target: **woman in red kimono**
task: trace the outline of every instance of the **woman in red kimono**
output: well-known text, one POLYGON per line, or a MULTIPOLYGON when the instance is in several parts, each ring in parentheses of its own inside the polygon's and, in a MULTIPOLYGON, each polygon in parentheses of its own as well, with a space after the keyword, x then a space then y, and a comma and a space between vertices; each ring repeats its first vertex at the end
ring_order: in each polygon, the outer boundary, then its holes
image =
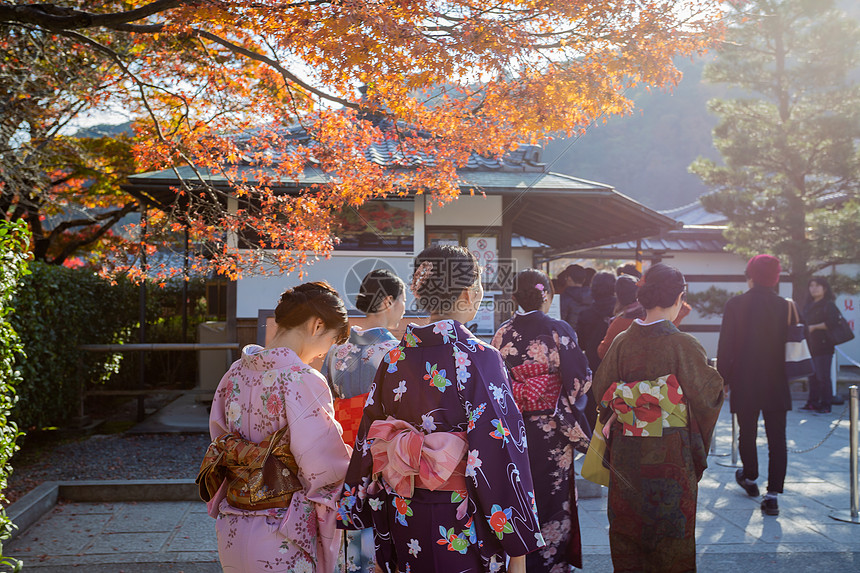
POLYGON ((576 447, 587 448, 589 431, 583 413, 577 410, 575 403, 590 388, 591 376, 585 355, 577 343, 577 336, 567 322, 553 319, 545 314, 552 300, 550 280, 542 271, 527 269, 515 277, 513 298, 521 310, 502 325, 491 342, 500 351, 511 374, 514 396, 524 418, 529 447, 530 464, 534 480, 539 520, 546 546, 527 556, 527 570, 531 573, 541 572, 556 573, 569 572, 572 566, 582 568, 581 543, 572 466, 576 447))
POLYGON ((418 305, 430 314, 430 323, 422 327, 410 324, 399 346, 391 350, 379 368, 368 398, 346 479, 339 509, 342 528, 359 529, 373 525, 378 566, 388 573, 503 571, 510 556, 510 571, 524 571, 526 554, 544 545, 538 523, 523 420, 515 404, 505 366, 497 350, 477 339, 462 325, 474 318, 483 295, 477 261, 466 248, 450 246, 436 246, 423 250, 416 259, 412 287, 418 305))

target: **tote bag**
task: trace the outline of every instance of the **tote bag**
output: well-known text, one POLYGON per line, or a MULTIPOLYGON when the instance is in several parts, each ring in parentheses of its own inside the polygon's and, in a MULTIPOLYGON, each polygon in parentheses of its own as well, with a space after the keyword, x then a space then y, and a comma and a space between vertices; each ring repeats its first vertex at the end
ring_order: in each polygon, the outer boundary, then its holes
POLYGON ((827 327, 826 332, 829 338, 834 345, 839 345, 854 339, 855 337, 850 325, 845 319, 843 315, 839 313, 837 321, 832 326, 828 324, 827 327))
POLYGON ((581 468, 581 473, 582 477, 594 483, 608 487, 610 475, 610 471, 604 463, 604 457, 606 454, 607 445, 603 433, 603 424, 598 418, 595 425, 595 429, 581 468))
POLYGON ((788 380, 806 377, 814 373, 814 369, 809 349, 805 337, 805 326, 799 322, 799 314, 793 301, 789 299, 788 328, 785 349, 785 362, 786 376, 788 380))

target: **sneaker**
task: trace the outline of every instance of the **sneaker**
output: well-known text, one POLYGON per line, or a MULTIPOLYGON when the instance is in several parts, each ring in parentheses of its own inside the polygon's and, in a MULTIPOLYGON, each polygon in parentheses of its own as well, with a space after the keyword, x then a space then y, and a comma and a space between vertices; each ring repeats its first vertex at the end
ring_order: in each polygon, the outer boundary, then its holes
POLYGON ((736 470, 735 477, 736 481, 746 492, 749 496, 754 497, 758 497, 760 493, 758 486, 754 481, 751 481, 743 477, 743 469, 740 468, 736 470))
POLYGON ((764 514, 772 516, 778 516, 779 514, 778 502, 776 497, 766 497, 761 501, 761 509, 764 514))
POLYGON ((821 414, 827 414, 831 413, 831 407, 829 406, 825 406, 816 409, 815 412, 821 414))
POLYGON ((808 401, 805 405, 799 408, 800 410, 813 411, 818 409, 819 408, 815 405, 809 402, 808 401))

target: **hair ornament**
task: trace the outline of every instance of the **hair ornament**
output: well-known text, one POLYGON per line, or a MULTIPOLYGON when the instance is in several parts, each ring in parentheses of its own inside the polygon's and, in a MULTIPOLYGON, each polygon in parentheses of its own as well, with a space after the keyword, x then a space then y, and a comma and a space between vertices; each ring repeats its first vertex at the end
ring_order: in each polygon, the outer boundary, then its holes
POLYGON ((548 299, 546 290, 545 285, 539 282, 539 283, 535 284, 534 288, 535 288, 541 292, 541 296, 544 303, 547 302, 548 299))
POLYGON ((418 267, 413 274, 410 290, 414 296, 418 297, 418 292, 421 287, 429 277, 433 270, 434 266, 432 262, 428 261, 423 261, 418 267))

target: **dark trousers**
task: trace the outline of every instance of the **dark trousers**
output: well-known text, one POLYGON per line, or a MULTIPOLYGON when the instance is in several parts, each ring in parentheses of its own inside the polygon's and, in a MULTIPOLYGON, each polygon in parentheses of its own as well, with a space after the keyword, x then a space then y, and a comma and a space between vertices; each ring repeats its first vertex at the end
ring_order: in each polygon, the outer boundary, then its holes
MULTIPOLYGON (((767 492, 782 493, 786 474, 787 462, 786 429, 786 411, 762 411, 768 445, 768 477, 767 492)), ((751 480, 758 479, 759 471, 756 444, 759 410, 736 412, 739 428, 739 451, 743 467, 744 477, 751 480)))
POLYGON ((817 407, 827 407, 831 406, 832 398, 832 389, 831 366, 833 354, 825 354, 821 355, 813 355, 812 360, 814 368, 814 374, 808 378, 809 388, 809 395, 808 402, 817 407))

